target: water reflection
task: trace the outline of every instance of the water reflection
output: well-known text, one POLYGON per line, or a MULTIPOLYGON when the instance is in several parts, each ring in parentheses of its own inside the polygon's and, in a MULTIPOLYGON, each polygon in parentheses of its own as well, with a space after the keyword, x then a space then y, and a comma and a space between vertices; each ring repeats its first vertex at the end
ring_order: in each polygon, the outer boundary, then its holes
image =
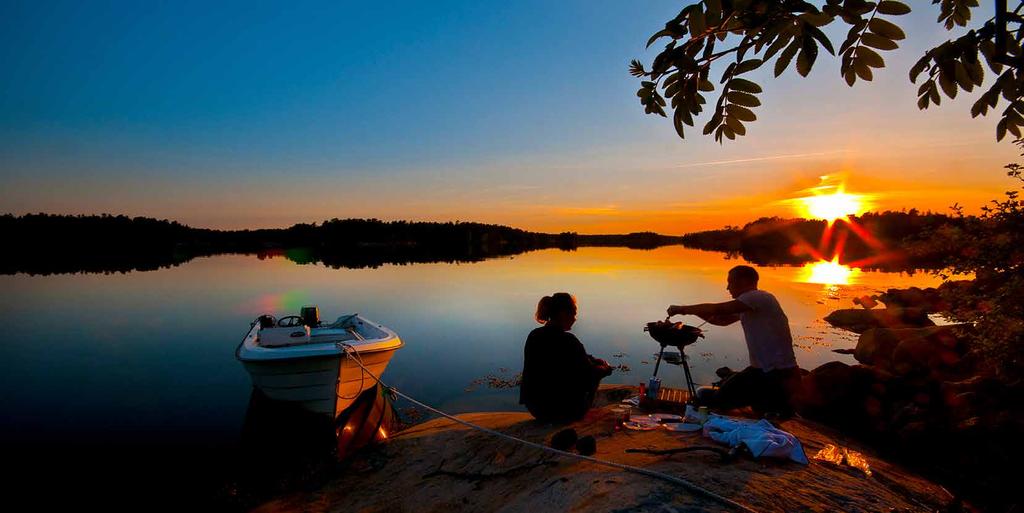
MULTIPOLYGON (((671 246, 647 251, 597 247, 568 252, 552 249, 466 264, 385 265, 375 269, 332 269, 323 265, 299 265, 283 257, 263 259, 238 254, 200 258, 180 266, 149 272, 106 275, 0 275, 0 307, 10 319, 42 319, 46 322, 9 322, 0 331, 0 387, 9 392, 0 396, 0 449, 18 448, 18 454, 37 461, 42 447, 57 450, 74 443, 102 449, 99 456, 111 462, 112 474, 94 478, 119 483, 116 472, 151 476, 168 457, 151 457, 153 445, 162 444, 170 455, 198 471, 166 471, 167 480, 145 479, 148 486, 195 490, 196 472, 216 474, 244 448, 284 433, 244 426, 251 392, 251 380, 233 354, 253 318, 262 313, 294 313, 302 303, 319 303, 325 318, 356 311, 395 329, 407 344, 393 359, 383 378, 414 397, 451 412, 519 410, 516 389, 466 388, 476 380, 508 368, 512 374, 521 369, 525 336, 536 324, 532 321, 536 299, 557 289, 573 292, 580 301, 579 321, 573 330, 591 353, 626 367, 605 382, 637 384, 651 376, 657 345, 641 330, 646 322, 663 318, 666 305, 728 298, 725 273, 740 261, 714 253, 671 246), (118 446, 129 460, 110 456, 118 446)), ((820 283, 808 282, 804 267, 760 267, 761 287, 776 294, 788 314, 798 346, 797 362, 807 369, 844 356, 830 352, 835 347, 852 347, 853 341, 822 323, 821 317, 857 297, 890 287, 935 286, 938 277, 851 270, 833 298, 823 300, 820 283)), ((718 366, 744 367, 748 359, 740 326, 715 327, 693 348, 691 368, 697 384, 711 381, 718 366)), ((58 464, 19 475, 20 481, 82 480, 89 472, 73 472, 58 464)), ((664 386, 683 387, 685 380, 681 369, 669 368, 659 371, 664 386)), ((146 488, 153 497, 167 492, 146 488)))
POLYGON ((852 268, 848 265, 840 264, 837 257, 831 261, 822 261, 806 264, 802 267, 802 271, 800 280, 805 283, 810 283, 828 285, 832 286, 839 285, 850 285, 856 282, 858 277, 862 271, 858 268, 852 268))

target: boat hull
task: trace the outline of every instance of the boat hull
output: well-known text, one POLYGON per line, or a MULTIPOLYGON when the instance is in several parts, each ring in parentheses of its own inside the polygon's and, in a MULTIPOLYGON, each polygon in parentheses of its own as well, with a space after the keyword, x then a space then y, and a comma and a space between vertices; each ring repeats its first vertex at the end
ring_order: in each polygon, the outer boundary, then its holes
POLYGON ((391 350, 360 355, 363 364, 370 372, 365 371, 349 357, 317 357, 280 361, 247 361, 242 363, 252 378, 253 385, 273 400, 293 402, 310 411, 334 416, 349 407, 362 391, 373 387, 377 383, 370 373, 377 376, 383 374, 395 351, 391 350))

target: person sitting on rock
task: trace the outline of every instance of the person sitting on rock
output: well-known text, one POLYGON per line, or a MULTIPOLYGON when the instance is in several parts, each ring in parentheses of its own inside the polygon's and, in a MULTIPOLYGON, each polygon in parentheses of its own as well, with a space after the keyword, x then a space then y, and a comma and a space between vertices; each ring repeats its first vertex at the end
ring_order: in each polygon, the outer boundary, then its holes
POLYGON ((544 325, 531 331, 525 343, 520 395, 520 401, 536 419, 546 422, 570 422, 582 418, 592 405, 597 388, 601 379, 611 374, 611 367, 603 360, 590 356, 576 336, 569 332, 576 320, 577 306, 575 298, 568 293, 560 292, 543 298, 538 302, 535 319, 544 325))
POLYGON ((719 373, 723 378, 717 390, 703 386, 698 392, 697 403, 723 410, 750 406, 758 413, 773 413, 784 416, 792 415, 792 399, 799 389, 801 374, 796 362, 788 319, 775 296, 758 288, 759 275, 753 267, 742 265, 731 268, 728 274, 727 289, 734 299, 727 302, 669 306, 667 315, 694 315, 714 325, 725 326, 740 321, 749 355, 750 365, 742 371, 719 373))

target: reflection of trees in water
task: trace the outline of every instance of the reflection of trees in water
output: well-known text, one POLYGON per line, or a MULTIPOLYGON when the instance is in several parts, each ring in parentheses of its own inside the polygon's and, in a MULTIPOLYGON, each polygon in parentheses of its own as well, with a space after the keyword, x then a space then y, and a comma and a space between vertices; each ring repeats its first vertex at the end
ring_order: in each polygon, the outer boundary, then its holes
POLYGON ((797 265, 824 259, 829 261, 837 255, 840 261, 862 268, 903 271, 916 268, 933 268, 941 266, 951 248, 934 244, 929 235, 945 227, 958 227, 964 224, 964 219, 933 213, 923 213, 913 209, 903 212, 868 213, 831 224, 823 220, 762 218, 740 227, 736 226, 687 234, 682 237, 683 245, 692 248, 725 252, 728 258, 740 258, 756 265, 797 265))
POLYGON ((197 257, 221 254, 254 254, 261 258, 280 256, 300 264, 322 263, 331 268, 374 268, 386 264, 443 263, 467 263, 549 248, 572 250, 581 246, 617 246, 648 249, 679 242, 679 238, 650 233, 619 235, 581 235, 571 232, 556 234, 530 232, 505 226, 476 223, 439 223, 348 219, 327 221, 321 224, 300 224, 283 229, 221 231, 193 228, 171 221, 121 216, 72 216, 37 214, 17 217, 10 215, 0 216, 0 227, 17 248, 0 254, 0 274, 110 273, 152 270, 179 265, 197 257))

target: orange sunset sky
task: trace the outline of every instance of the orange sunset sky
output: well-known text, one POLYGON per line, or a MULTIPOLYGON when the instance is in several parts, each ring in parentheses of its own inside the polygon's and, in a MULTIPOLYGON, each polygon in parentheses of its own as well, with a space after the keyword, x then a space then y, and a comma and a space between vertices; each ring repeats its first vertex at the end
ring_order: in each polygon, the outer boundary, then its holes
POLYGON ((944 211, 955 201, 972 211, 1012 186, 1001 168, 1018 154, 1010 142, 995 143, 995 117, 971 119, 968 109, 976 93, 918 112, 907 70, 926 48, 951 37, 935 20, 937 9, 924 1, 900 22, 909 35, 872 82, 848 88, 839 76, 838 63, 823 53, 808 79, 789 72, 774 80, 768 68, 751 75, 766 89, 747 137, 720 145, 692 130, 686 140, 678 140, 668 120, 644 115, 634 93, 639 84, 625 72, 630 58, 651 59, 643 43, 686 2, 525 2, 512 5, 366 6, 343 3, 322 14, 270 6, 245 13, 207 11, 176 25, 189 14, 156 7, 140 18, 131 12, 103 13, 68 7, 43 16, 27 7, 7 17, 2 46, 16 49, 2 66, 4 90, 0 103, 0 212, 117 213, 175 219, 195 226, 222 228, 277 227, 338 217, 489 222, 535 230, 604 233, 650 230, 671 234, 743 223, 764 215, 796 216, 792 201, 826 180, 870 197, 874 209, 913 208, 944 211), (392 29, 402 33, 400 38, 376 37, 392 29), (118 23, 118 16, 135 16, 132 24, 118 23))

